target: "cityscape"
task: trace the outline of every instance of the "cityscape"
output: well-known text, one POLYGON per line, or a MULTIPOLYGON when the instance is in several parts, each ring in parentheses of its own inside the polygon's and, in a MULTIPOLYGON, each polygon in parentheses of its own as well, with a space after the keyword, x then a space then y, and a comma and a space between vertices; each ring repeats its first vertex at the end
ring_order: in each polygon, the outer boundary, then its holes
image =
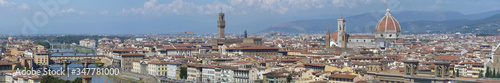
POLYGON ((500 83, 500 48, 500 6, 496 6, 500 1, 440 0, 424 0, 420 1, 404 0, 292 0, 288 1, 272 0, 229 0, 197 1, 169 0, 163 1, 151 0, 97 1, 93 0, 85 1, 55 0, 25 1, 0 0, 0 11, 13 11, 1 15, 0 30, 0 83, 7 83, 500 83), (92 2, 99 2, 94 6, 84 5, 92 2), (108 3, 118 3, 111 7, 108 3), (462 6, 477 6, 471 8, 462 6))

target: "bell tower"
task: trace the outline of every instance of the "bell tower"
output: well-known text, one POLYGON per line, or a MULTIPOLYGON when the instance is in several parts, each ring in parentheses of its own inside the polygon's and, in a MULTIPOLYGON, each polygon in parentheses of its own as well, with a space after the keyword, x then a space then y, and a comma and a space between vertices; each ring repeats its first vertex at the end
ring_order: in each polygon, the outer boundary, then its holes
POLYGON ((327 31, 325 37, 325 42, 326 48, 330 48, 331 47, 330 44, 330 34, 329 27, 327 27, 327 31))
POLYGON ((221 11, 219 14, 219 20, 217 21, 218 23, 218 30, 219 28, 218 35, 219 35, 218 39, 224 39, 225 37, 225 29, 224 31, 225 27, 224 13, 221 11))
POLYGON ((337 18, 338 24, 338 31, 337 29, 338 35, 337 44, 339 44, 339 46, 343 48, 347 48, 347 40, 346 25, 346 19, 344 18, 339 18, 338 20, 337 18))

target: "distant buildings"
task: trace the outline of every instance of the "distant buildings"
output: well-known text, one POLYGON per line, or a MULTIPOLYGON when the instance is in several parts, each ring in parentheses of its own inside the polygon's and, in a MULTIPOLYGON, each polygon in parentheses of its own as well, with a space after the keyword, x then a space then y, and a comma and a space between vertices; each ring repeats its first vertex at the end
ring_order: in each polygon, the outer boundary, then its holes
POLYGON ((91 48, 95 48, 97 45, 96 46, 96 41, 92 39, 88 38, 85 39, 79 41, 79 43, 80 46, 91 48))
POLYGON ((107 38, 102 38, 98 40, 98 45, 114 44, 122 43, 120 42, 122 41, 118 38, 111 39, 107 38))

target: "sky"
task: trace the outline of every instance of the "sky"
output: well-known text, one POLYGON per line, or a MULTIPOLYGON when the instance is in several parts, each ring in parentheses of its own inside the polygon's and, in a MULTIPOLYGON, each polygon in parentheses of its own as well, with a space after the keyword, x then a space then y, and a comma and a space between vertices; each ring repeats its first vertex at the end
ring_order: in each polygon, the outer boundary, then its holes
POLYGON ((259 32, 266 28, 278 23, 296 20, 321 19, 337 18, 341 16, 350 16, 364 13, 375 12, 384 12, 387 7, 396 12, 399 11, 455 11, 467 14, 472 14, 490 11, 500 10, 500 0, 0 0, 0 34, 21 34, 25 35, 34 34, 148 34, 165 33, 159 31, 191 31, 195 33, 217 33, 217 27, 218 13, 224 12, 226 16, 226 33, 242 33, 245 29, 252 33, 259 32))

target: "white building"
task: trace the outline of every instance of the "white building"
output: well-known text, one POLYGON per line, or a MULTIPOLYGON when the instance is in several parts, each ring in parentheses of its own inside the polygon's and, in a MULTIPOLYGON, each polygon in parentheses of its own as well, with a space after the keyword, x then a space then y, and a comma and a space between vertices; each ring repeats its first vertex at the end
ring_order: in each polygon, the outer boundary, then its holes
POLYGON ((143 60, 134 61, 132 64, 133 66, 132 72, 134 72, 144 74, 148 74, 148 68, 147 70, 148 66, 148 62, 149 63, 147 59, 143 60))
POLYGON ((215 74, 215 67, 213 66, 206 66, 202 67, 202 82, 205 83, 216 83, 215 74))
POLYGON ((234 82, 241 83, 250 83, 254 82, 249 79, 250 78, 250 74, 249 73, 250 69, 237 69, 232 71, 235 72, 232 74, 234 74, 233 78, 234 76, 234 82))
POLYGON ((96 41, 92 39, 87 38, 79 41, 79 45, 84 47, 95 48, 96 46, 96 41))
POLYGON ((160 50, 158 51, 160 51, 160 55, 158 56, 171 55, 182 55, 189 56, 194 54, 198 54, 199 52, 197 47, 191 46, 164 46, 164 48, 160 50))
POLYGON ((170 62, 172 63, 168 63, 167 66, 167 77, 172 79, 176 79, 178 76, 176 74, 177 69, 178 69, 181 67, 181 63, 175 62, 170 62))
POLYGON ((220 74, 221 81, 220 79, 221 83, 234 83, 233 72, 234 74, 233 70, 238 68, 236 67, 235 67, 224 65, 219 65, 218 67, 220 68, 221 76, 220 74))

